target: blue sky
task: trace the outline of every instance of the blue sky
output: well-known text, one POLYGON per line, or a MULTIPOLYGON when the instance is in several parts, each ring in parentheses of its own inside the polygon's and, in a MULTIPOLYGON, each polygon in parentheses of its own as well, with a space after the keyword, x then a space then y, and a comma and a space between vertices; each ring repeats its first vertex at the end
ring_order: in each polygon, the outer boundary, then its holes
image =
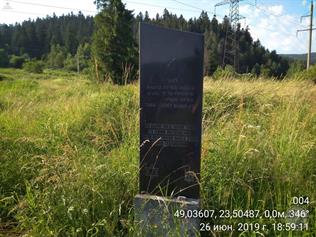
MULTIPOLYGON (((247 20, 241 20, 242 27, 249 27, 254 39, 259 38, 262 44, 271 50, 277 50, 278 53, 305 53, 307 49, 307 32, 299 33, 296 37, 296 30, 306 28, 308 22, 306 17, 300 24, 300 16, 309 14, 309 10, 310 0, 244 0, 240 2, 240 12, 247 20)), ((29 18, 44 17, 47 15, 51 15, 55 12, 58 15, 65 14, 71 11, 75 13, 80 9, 84 14, 95 15, 96 9, 93 0, 70 0, 66 1, 62 0, 0 0, 0 23, 12 24, 16 22, 20 22, 29 18)), ((169 11, 178 15, 182 14, 185 18, 198 17, 202 9, 208 12, 209 16, 212 17, 214 12, 214 5, 222 0, 123 0, 127 8, 134 11, 135 14, 141 11, 148 11, 151 17, 155 17, 156 13, 162 14, 164 8, 167 8, 169 11)), ((220 21, 224 15, 228 13, 229 6, 225 5, 217 8, 216 13, 220 21)), ((316 31, 313 31, 313 43, 314 41, 313 51, 316 52, 316 31)), ((316 15, 314 12, 314 17, 316 20, 316 15)))

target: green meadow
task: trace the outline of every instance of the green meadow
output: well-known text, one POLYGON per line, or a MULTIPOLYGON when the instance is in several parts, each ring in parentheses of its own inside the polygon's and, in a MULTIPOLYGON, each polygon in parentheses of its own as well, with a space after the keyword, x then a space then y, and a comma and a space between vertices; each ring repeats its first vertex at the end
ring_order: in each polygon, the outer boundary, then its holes
MULTIPOLYGON (((139 87, 137 83, 125 86, 95 83, 86 76, 58 71, 46 71, 42 74, 31 74, 22 70, 0 69, 0 236, 40 236, 137 236, 137 227, 134 223, 133 197, 138 193, 139 127, 139 87)), ((272 223, 286 223, 285 218, 274 217, 258 219, 204 219, 204 223, 230 223, 234 225, 241 222, 266 224, 270 227, 265 230, 236 232, 203 232, 202 236, 298 236, 311 237, 316 235, 316 88, 312 81, 298 80, 291 78, 280 81, 262 78, 256 79, 246 78, 232 79, 224 78, 216 80, 205 78, 204 84, 201 185, 202 208, 213 210, 270 210, 288 211, 293 208, 293 197, 301 197, 308 198, 309 203, 295 207, 307 209, 309 214, 304 223, 308 223, 308 230, 298 231, 279 231, 272 228, 272 223)))

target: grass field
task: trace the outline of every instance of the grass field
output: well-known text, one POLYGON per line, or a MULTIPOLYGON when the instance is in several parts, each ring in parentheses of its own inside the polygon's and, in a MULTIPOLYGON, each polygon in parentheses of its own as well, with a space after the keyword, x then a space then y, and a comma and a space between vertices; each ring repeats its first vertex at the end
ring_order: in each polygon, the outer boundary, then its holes
MULTIPOLYGON (((47 71, 43 74, 29 74, 20 70, 0 69, 1 78, 0 85, 0 236, 134 236, 136 228, 133 223, 133 198, 137 192, 139 148, 139 122, 138 118, 139 104, 138 84, 121 87, 107 84, 101 85, 93 83, 83 76, 60 72, 47 71)), ((316 87, 309 81, 286 80, 281 82, 270 80, 220 80, 214 81, 206 78, 204 85, 203 130, 201 185, 202 207, 206 209, 227 210, 250 209, 287 211, 293 207, 292 197, 299 196, 309 197, 309 204, 300 206, 309 210, 309 231, 275 231, 271 229, 263 231, 238 233, 213 233, 214 236, 316 236, 316 87)), ((249 219, 245 222, 257 222, 270 225, 275 222, 285 222, 284 218, 266 218, 257 220, 249 219)), ((241 220, 233 219, 223 219, 218 222, 237 224, 241 220)), ((212 236, 211 232, 202 235, 212 236)))

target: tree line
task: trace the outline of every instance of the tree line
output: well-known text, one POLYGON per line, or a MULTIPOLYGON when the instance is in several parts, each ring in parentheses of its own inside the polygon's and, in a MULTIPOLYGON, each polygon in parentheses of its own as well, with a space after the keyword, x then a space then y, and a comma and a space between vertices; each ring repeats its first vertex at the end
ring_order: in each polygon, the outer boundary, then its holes
MULTIPOLYGON (((108 78, 119 83, 127 81, 136 76, 138 57, 137 43, 138 37, 138 22, 145 22, 170 28, 204 34, 205 42, 205 56, 204 75, 211 75, 222 66, 224 54, 225 41, 227 30, 232 30, 229 20, 226 16, 221 21, 215 16, 211 17, 203 10, 198 18, 185 19, 182 15, 178 16, 165 9, 162 15, 157 14, 154 18, 150 18, 148 12, 140 13, 135 16, 132 11, 127 10, 121 0, 96 0, 96 4, 99 12, 95 17, 85 16, 81 13, 76 15, 72 13, 58 17, 56 15, 34 20, 29 20, 13 25, 0 24, 0 67, 21 67, 24 61, 41 60, 49 68, 65 68, 71 70, 77 70, 87 68, 92 68, 98 80, 102 81, 108 78)), ((259 40, 253 40, 248 28, 242 28, 238 26, 237 33, 239 40, 239 73, 251 73, 257 75, 272 76, 281 78, 286 74, 289 68, 289 61, 280 56, 274 51, 270 51, 260 44, 259 40)))
MULTIPOLYGON (((225 16, 220 23, 215 15, 211 20, 206 12, 204 10, 199 17, 186 20, 181 14, 179 17, 175 14, 170 13, 167 9, 165 9, 162 16, 157 15, 153 20, 149 18, 148 12, 145 12, 145 16, 141 13, 136 16, 136 21, 142 21, 176 29, 204 34, 205 38, 205 60, 204 73, 210 75, 214 73, 219 66, 222 66, 223 62, 225 42, 227 31, 232 29, 229 19, 225 16)), ((246 73, 263 74, 266 76, 271 76, 280 77, 285 74, 289 68, 289 62, 277 54, 275 50, 271 51, 262 46, 259 40, 254 41, 249 31, 249 27, 241 28, 239 24, 237 31, 237 35, 239 39, 239 73, 246 73)))
POLYGON ((0 24, 0 67, 8 67, 8 66, 20 68, 25 61, 30 60, 42 60, 48 68, 66 68, 72 70, 76 69, 76 65, 74 56, 79 53, 81 57, 89 58, 89 53, 87 51, 91 42, 91 37, 93 32, 94 18, 90 16, 84 16, 81 12, 78 14, 71 13, 67 15, 63 15, 58 17, 55 15, 44 18, 38 18, 35 20, 28 20, 21 23, 17 23, 13 25, 0 24))

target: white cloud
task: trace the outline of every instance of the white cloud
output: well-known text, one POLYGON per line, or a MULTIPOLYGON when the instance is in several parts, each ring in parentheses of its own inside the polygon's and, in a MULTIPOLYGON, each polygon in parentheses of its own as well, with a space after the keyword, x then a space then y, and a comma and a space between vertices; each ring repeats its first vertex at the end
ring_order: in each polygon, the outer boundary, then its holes
POLYGON ((283 5, 273 5, 275 6, 271 6, 267 7, 268 12, 270 12, 270 13, 275 15, 279 15, 283 13, 283 5))
POLYGON ((259 17, 261 13, 260 14, 260 9, 256 8, 255 7, 248 4, 246 5, 241 5, 239 9, 241 15, 245 17, 246 17, 248 23, 248 19, 255 19, 259 17))
MULTIPOLYGON (((307 33, 305 32, 299 33, 298 37, 296 37, 296 30, 298 29, 305 28, 304 25, 299 23, 299 16, 288 14, 285 13, 283 5, 267 5, 258 7, 254 6, 240 6, 240 12, 247 17, 247 21, 249 25, 251 35, 253 36, 254 40, 260 39, 262 45, 270 50, 277 50, 278 53, 305 53, 307 44, 307 33)), ((314 52, 316 48, 314 45, 314 52)))
MULTIPOLYGON (((306 29, 308 18, 304 19, 302 24, 299 23, 300 15, 287 14, 287 10, 283 4, 279 4, 261 5, 253 6, 249 4, 241 4, 239 9, 241 14, 247 18, 241 21, 241 26, 245 28, 244 23, 248 24, 250 29, 251 34, 254 40, 260 39, 262 45, 271 50, 275 49, 280 53, 306 53, 308 32, 300 32, 296 38, 296 29, 306 29)), ((161 15, 165 7, 178 15, 183 14, 185 18, 198 17, 201 11, 177 3, 171 0, 144 0, 130 1, 122 0, 126 4, 127 8, 131 10, 135 9, 134 14, 138 14, 140 11, 145 12, 146 9, 149 13, 150 17, 155 17, 157 12, 161 15), (135 4, 135 2, 141 2, 144 4, 135 4)), ((2 7, 6 4, 7 0, 0 0, 0 23, 9 23, 20 22, 29 18, 43 17, 47 15, 51 15, 54 11, 58 15, 63 14, 67 14, 69 10, 50 8, 26 4, 20 4, 16 2, 9 1, 13 11, 1 11, 2 7)), ((95 7, 92 0, 70 0, 66 1, 62 0, 32 0, 33 3, 61 6, 69 8, 76 8, 94 11, 95 7)), ((196 7, 212 11, 215 9, 205 7, 213 6, 219 0, 180 0, 196 7)), ((219 21, 221 21, 223 16, 228 13, 229 6, 216 8, 219 21)), ((297 3, 307 4, 308 0, 301 0, 297 3)), ((315 43, 316 41, 316 31, 313 31, 313 37, 315 43)), ((314 44, 313 51, 316 51, 316 43, 314 44)))
POLYGON ((68 14, 71 10, 76 14, 78 9, 82 10, 84 14, 88 15, 92 15, 96 10, 96 8, 92 1, 86 1, 70 0, 66 1, 60 0, 43 0, 21 1, 16 1, 4 0, 0 2, 0 24, 4 23, 7 24, 13 24, 16 22, 21 22, 30 18, 34 19, 38 17, 44 17, 47 15, 51 15, 54 13, 57 15, 68 14), (7 6, 7 2, 9 4, 11 9, 5 9, 5 6, 7 6), (64 9, 59 8, 64 6, 64 9), (43 5, 47 5, 46 7, 43 5))

